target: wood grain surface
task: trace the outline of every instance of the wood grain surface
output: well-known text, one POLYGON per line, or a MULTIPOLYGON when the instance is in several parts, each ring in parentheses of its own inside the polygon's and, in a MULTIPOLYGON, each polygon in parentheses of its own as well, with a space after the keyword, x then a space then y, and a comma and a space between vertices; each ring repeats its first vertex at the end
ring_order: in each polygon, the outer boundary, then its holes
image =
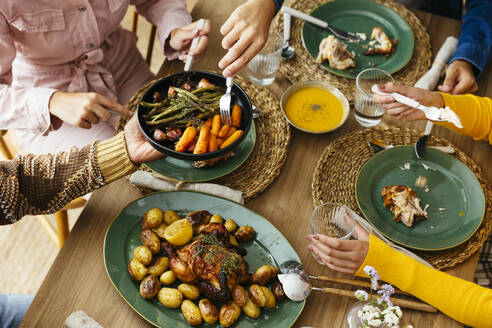
MULTIPOLYGON (((103 241, 108 226, 124 206, 141 195, 136 189, 132 188, 126 180, 122 179, 93 193, 91 199, 74 227, 27 313, 21 327, 61 327, 67 316, 74 311, 83 310, 105 327, 144 327, 149 326, 120 296, 108 278, 103 264, 103 241)), ((335 132, 323 135, 312 135, 294 130, 291 146, 286 164, 277 180, 260 196, 245 205, 271 221, 285 236, 297 251, 309 274, 347 278, 351 276, 333 272, 315 261, 308 250, 305 235, 310 232, 308 221, 312 210, 311 189, 312 176, 320 154, 327 145, 338 137, 359 127, 351 114, 344 126, 335 132)), ((342 327, 347 312, 354 300, 344 297, 314 293, 308 300, 305 309, 294 326, 329 327, 342 327)), ((194 69, 217 69, 218 59, 225 53, 220 46, 221 37, 218 32, 220 26, 237 5, 243 1, 200 0, 192 11, 194 18, 208 18, 212 20, 212 31, 206 57, 201 63, 193 65, 194 69)), ((468 154, 482 168, 484 175, 490 183, 492 179, 492 148, 485 142, 478 142, 452 133, 443 128, 435 127, 432 134, 448 139, 468 154)), ((433 53, 435 54, 447 36, 459 34, 460 23, 454 20, 419 12, 418 15, 430 33, 433 53)), ((432 314, 409 310, 405 310, 404 323, 411 323, 415 327, 464 327, 441 313, 432 314)), ((478 257, 477 253, 465 262, 446 272, 468 280, 473 279, 478 257)), ((492 96, 492 75, 490 65, 480 77, 480 95, 492 96)), ((290 83, 278 75, 276 81, 270 88, 278 98, 290 83)), ((184 65, 174 62, 165 64, 158 75, 164 75, 180 71, 184 65)), ((423 123, 403 125, 423 130, 423 123)), ((401 124, 385 120, 382 124, 402 126, 401 124)), ((318 287, 329 287, 329 283, 315 282, 318 287)))

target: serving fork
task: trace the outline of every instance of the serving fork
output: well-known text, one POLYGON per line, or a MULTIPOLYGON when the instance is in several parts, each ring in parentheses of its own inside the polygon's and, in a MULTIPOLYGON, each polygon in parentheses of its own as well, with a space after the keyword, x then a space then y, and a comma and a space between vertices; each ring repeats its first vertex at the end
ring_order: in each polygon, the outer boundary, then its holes
POLYGON ((225 94, 221 96, 219 105, 220 111, 220 115, 223 123, 230 126, 231 124, 230 108, 231 98, 231 91, 233 83, 233 77, 232 76, 226 78, 226 85, 227 89, 225 94))

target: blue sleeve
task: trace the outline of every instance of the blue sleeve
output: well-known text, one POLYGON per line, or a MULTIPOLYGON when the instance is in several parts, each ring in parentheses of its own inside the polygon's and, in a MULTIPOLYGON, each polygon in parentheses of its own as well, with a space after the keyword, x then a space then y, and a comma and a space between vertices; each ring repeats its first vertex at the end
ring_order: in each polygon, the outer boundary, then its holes
POLYGON ((276 6, 276 13, 278 13, 284 2, 284 0, 273 0, 276 6))
POLYGON ((482 71, 490 59, 492 52, 492 0, 468 0, 466 3, 466 13, 463 17, 463 21, 458 44, 457 49, 450 61, 450 63, 458 59, 467 61, 473 65, 478 73, 482 71))

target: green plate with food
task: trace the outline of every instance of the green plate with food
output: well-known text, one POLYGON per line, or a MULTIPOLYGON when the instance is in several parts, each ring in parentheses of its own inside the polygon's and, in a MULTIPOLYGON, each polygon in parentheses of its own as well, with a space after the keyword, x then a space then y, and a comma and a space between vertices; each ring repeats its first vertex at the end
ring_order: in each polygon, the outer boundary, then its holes
POLYGON ((247 136, 244 139, 233 151, 234 155, 228 159, 222 160, 212 166, 196 167, 192 165, 195 162, 182 160, 168 156, 153 162, 145 164, 144 165, 153 171, 158 173, 166 177, 186 182, 201 182, 213 180, 226 175, 232 172, 241 166, 248 158, 252 152, 256 141, 256 132, 254 123, 253 121, 247 136))
POLYGON ((360 209, 369 222, 387 238, 403 246, 414 249, 428 251, 435 251, 447 249, 457 246, 469 239, 479 227, 483 219, 485 208, 485 198, 479 182, 473 173, 460 161, 438 150, 427 148, 424 156, 420 159, 416 158, 413 146, 397 146, 378 153, 365 164, 360 171, 356 183, 356 198, 360 209))
POLYGON ((315 62, 320 54, 320 47, 323 40, 322 51, 319 61, 321 66, 332 73, 343 77, 355 79, 358 73, 367 68, 376 67, 390 73, 394 73, 404 67, 410 60, 413 54, 414 42, 413 32, 407 22, 394 11, 387 7, 371 1, 363 0, 335 0, 323 4, 312 11, 311 15, 324 21, 332 26, 348 32, 358 33, 365 36, 365 40, 358 42, 349 42, 333 37, 327 38, 333 34, 326 30, 308 23, 303 23, 301 36, 304 46, 315 62))
MULTIPOLYGON (((189 320, 198 320, 197 313, 208 319, 213 319, 210 303, 204 312, 196 311, 200 301, 206 297, 214 303, 219 312, 231 297, 228 286, 240 284, 247 290, 251 281, 262 284, 274 292, 274 300, 281 294, 275 281, 275 267, 287 260, 301 261, 295 251, 282 234, 265 218, 241 205, 226 199, 202 193, 186 191, 152 193, 130 203, 120 213, 108 228, 104 243, 104 261, 109 278, 119 293, 131 307, 148 322, 158 327, 184 328, 189 326, 182 309, 189 320), (234 233, 230 233, 232 221, 225 221, 221 225, 219 215, 224 219, 233 219, 237 227, 234 233), (180 285, 179 293, 177 288, 184 280, 190 280, 186 290, 180 285), (135 255, 134 250, 145 242, 145 246, 138 249, 147 251, 135 255), (169 280, 171 270, 178 279, 174 282, 169 280), (145 237, 141 240, 142 225, 146 225, 145 237), (239 242, 237 247, 230 235, 234 235, 239 242), (145 288, 141 288, 139 280, 143 278, 145 288), (168 261, 158 260, 160 257, 168 257, 168 261), (177 306, 173 309, 162 304, 177 306), (245 261, 250 267, 245 270, 245 261), (196 298, 197 287, 200 296, 196 298), (161 241, 162 249, 157 248, 161 241), (250 278, 248 271, 254 273, 250 278), (146 274, 151 271, 155 276, 146 274), (165 267, 159 267, 165 261, 165 267), (150 299, 143 299, 142 294, 150 299)), ((306 303, 279 299, 267 308, 262 306, 259 316, 254 320, 245 314, 259 314, 250 301, 242 309, 232 327, 291 327, 297 319, 306 303)), ((218 320, 215 324, 201 323, 202 327, 221 327, 218 320)))

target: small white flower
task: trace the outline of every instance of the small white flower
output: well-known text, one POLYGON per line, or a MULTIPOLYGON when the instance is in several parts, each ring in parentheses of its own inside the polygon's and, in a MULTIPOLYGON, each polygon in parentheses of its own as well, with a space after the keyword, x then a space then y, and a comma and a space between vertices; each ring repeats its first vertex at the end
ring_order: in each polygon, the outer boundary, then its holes
POLYGON ((366 291, 362 290, 356 290, 355 292, 355 296, 358 300, 363 301, 367 301, 369 297, 368 293, 366 291))
POLYGON ((368 324, 372 327, 378 327, 383 323, 381 319, 370 319, 372 320, 368 320, 367 323, 368 324))

